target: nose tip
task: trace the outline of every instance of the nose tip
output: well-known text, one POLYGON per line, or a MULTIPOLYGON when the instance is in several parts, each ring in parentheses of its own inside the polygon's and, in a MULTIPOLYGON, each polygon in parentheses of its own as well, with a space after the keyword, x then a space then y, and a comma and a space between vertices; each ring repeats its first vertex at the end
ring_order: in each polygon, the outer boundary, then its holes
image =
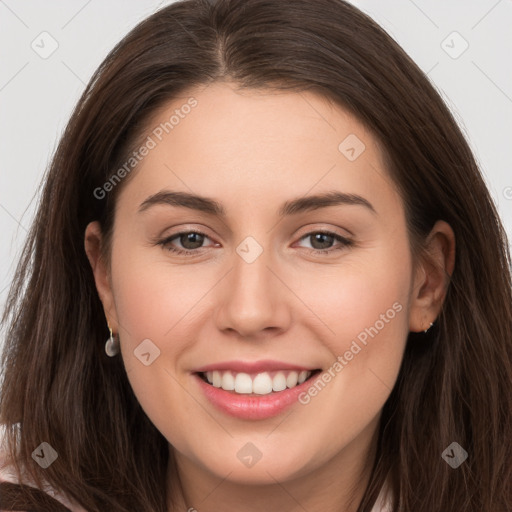
POLYGON ((240 258, 224 284, 223 295, 217 316, 218 329, 234 332, 245 339, 266 336, 273 332, 276 333, 287 328, 290 317, 286 305, 286 299, 283 295, 283 285, 270 269, 264 257, 260 256, 254 262, 249 264, 240 258))

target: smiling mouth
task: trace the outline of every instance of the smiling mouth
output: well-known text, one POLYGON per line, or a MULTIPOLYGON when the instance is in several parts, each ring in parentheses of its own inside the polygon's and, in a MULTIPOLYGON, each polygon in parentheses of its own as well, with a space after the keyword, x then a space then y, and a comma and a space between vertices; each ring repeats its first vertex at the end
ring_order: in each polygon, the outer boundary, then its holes
POLYGON ((252 395, 267 395, 276 393, 297 387, 320 373, 320 369, 308 371, 297 371, 283 370, 254 373, 235 372, 231 370, 221 371, 198 372, 197 374, 203 381, 212 386, 235 394, 252 395))

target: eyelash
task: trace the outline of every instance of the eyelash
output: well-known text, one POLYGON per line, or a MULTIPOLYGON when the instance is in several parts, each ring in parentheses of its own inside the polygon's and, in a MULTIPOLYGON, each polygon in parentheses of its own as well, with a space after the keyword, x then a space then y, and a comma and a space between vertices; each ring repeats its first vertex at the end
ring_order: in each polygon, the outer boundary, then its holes
MULTIPOLYGON (((337 247, 324 250, 312 249, 308 250, 312 254, 316 254, 324 256, 344 249, 354 245, 354 241, 341 236, 333 232, 327 231, 311 231, 299 239, 302 240, 305 238, 310 237, 316 234, 321 234, 331 236, 342 244, 337 247)), ((175 254, 182 255, 189 255, 198 254, 202 248, 199 248, 194 250, 178 249, 170 246, 170 243, 175 239, 181 237, 179 236, 193 233, 209 238, 206 234, 199 231, 190 230, 177 233, 156 243, 165 249, 175 254)))

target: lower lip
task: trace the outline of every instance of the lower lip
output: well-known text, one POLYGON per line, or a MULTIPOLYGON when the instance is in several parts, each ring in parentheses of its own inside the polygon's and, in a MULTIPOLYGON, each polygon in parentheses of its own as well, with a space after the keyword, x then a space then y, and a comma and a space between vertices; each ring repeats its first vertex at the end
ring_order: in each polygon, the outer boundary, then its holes
POLYGON ((254 420, 264 419, 276 416, 295 403, 297 403, 299 395, 312 385, 316 376, 320 374, 318 373, 301 384, 292 388, 277 392, 273 392, 267 395, 241 394, 224 390, 213 386, 207 383, 197 374, 194 375, 201 389, 212 404, 222 411, 230 415, 241 419, 254 420))

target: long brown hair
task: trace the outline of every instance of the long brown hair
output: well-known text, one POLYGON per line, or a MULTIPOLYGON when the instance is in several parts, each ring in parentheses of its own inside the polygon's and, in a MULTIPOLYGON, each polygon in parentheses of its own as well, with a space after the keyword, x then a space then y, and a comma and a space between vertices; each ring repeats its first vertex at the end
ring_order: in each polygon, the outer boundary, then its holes
POLYGON ((93 195, 127 159, 140 137, 145 122, 157 108, 193 87, 226 79, 242 87, 316 92, 346 108, 368 127, 383 146, 389 174, 403 198, 411 247, 416 257, 423 257, 422 243, 437 219, 446 220, 455 232, 457 245, 455 267, 440 316, 427 335, 410 333, 398 379, 383 410, 369 485, 357 512, 369 512, 389 472, 396 499, 394 511, 423 512, 503 512, 512 510, 512 308, 510 255, 505 231, 466 140, 440 96, 406 53, 371 19, 343 0, 186 0, 171 4, 141 22, 111 51, 92 78, 75 109, 47 173, 40 203, 9 296, 3 319, 6 328, 0 408, 0 421, 6 425, 11 457, 40 484, 42 478, 92 512, 166 512, 166 472, 171 460, 167 441, 146 416, 132 392, 121 358, 105 357, 106 321, 84 249, 84 231, 89 221, 98 220, 110 241, 116 198, 129 178, 125 178, 102 200, 93 195), (39 468, 30 455, 43 440, 57 451, 58 459, 46 469, 39 468), (440 455, 454 441, 467 451, 469 457, 455 470, 440 455))

